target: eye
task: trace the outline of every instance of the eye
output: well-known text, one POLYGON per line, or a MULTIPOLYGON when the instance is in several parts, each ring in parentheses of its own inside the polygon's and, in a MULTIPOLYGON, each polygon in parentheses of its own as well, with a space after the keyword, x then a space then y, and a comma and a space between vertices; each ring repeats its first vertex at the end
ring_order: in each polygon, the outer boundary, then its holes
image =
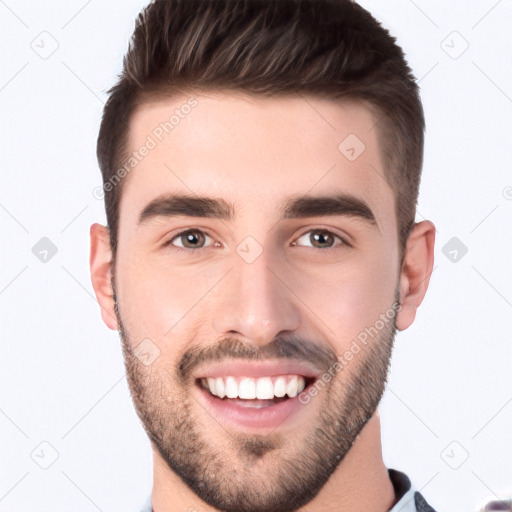
MULTIPOLYGON (((339 236, 326 229, 315 229, 307 232, 300 236, 296 241, 291 244, 293 246, 309 246, 316 250, 320 250, 324 251, 337 248, 340 246, 351 246, 348 242, 339 236)), ((171 246, 185 250, 191 250, 205 248, 213 245, 220 246, 219 241, 212 244, 213 239, 203 231, 198 229, 187 229, 177 234, 165 243, 164 246, 171 246)))
POLYGON ((179 248, 186 249, 193 249, 202 248, 206 246, 206 240, 208 239, 212 241, 211 237, 202 231, 197 229, 189 229, 181 232, 176 235, 164 244, 164 246, 168 246, 172 245, 179 248))
POLYGON ((292 243, 293 246, 306 244, 310 243, 313 248, 322 250, 335 249, 339 246, 351 246, 348 242, 342 238, 325 229, 317 229, 315 230, 311 230, 305 233, 298 238, 297 241, 292 243), (340 242, 336 246, 336 239, 340 242))

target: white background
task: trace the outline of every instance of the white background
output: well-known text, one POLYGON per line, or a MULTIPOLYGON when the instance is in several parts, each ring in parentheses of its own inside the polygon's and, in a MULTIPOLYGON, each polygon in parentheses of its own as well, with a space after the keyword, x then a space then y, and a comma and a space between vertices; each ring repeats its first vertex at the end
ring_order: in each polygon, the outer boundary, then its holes
MULTIPOLYGON (((102 182, 94 151, 106 90, 114 83, 138 12, 145 3, 141 0, 37 1, 1 0, 0 5, 0 98, 1 164, 0 219, 2 238, 0 276, 1 340, 0 367, 0 512, 135 511, 150 492, 152 475, 150 445, 134 411, 126 384, 118 335, 104 327, 92 290, 88 269, 89 225, 95 221, 105 222, 103 206, 91 193, 102 182), (42 237, 48 237, 59 251, 44 264, 31 251, 42 237), (37 54, 53 47, 59 46, 46 60, 37 54), (56 452, 59 458, 46 470, 39 466, 51 463, 56 452)), ((510 0, 417 0, 361 1, 398 38, 420 83, 427 124, 425 161, 417 219, 429 218, 437 227, 435 266, 427 296, 412 327, 398 334, 388 389, 381 405, 385 464, 406 472, 436 510, 455 512, 477 511, 485 498, 512 498, 512 272, 510 266, 512 250, 512 5, 510 0), (443 253, 443 247, 455 236, 469 249, 456 263, 443 253)))

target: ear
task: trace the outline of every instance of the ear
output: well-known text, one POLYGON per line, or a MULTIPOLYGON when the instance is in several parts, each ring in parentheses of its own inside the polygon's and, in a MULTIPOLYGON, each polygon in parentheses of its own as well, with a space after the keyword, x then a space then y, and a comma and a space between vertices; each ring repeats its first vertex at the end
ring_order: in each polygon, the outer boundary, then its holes
POLYGON ((98 302, 101 309, 101 314, 103 321, 111 330, 118 330, 117 318, 115 313, 113 291, 111 283, 112 271, 112 253, 110 245, 110 233, 107 227, 95 222, 90 229, 90 269, 92 285, 98 302))
POLYGON ((400 303, 402 307, 398 312, 396 318, 396 326, 398 330, 406 330, 414 321, 417 309, 425 296, 433 269, 434 259, 435 227, 433 223, 427 220, 415 224, 408 238, 406 245, 404 259, 401 270, 399 286, 400 303))

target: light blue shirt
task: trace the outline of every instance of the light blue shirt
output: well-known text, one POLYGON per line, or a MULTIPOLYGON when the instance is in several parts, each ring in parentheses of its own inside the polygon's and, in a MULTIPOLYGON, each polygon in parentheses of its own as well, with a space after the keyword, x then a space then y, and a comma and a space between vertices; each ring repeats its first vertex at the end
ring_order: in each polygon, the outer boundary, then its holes
MULTIPOLYGON (((411 483, 408 477, 403 473, 392 469, 388 469, 390 478, 393 484, 395 490, 395 494, 402 497, 389 512, 435 512, 432 508, 428 506, 420 494, 416 490, 411 483), (417 499, 422 503, 417 507, 416 503, 417 499)), ((151 496, 149 496, 140 512, 152 512, 151 496)))

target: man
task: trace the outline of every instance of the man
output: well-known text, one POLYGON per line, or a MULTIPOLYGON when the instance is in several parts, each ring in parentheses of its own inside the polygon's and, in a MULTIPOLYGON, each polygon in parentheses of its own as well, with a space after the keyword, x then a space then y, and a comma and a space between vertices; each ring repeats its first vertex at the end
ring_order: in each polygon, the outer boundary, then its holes
POLYGON ((255 512, 318 511, 433 511, 404 473, 386 467, 382 459, 378 406, 384 390, 395 332, 409 327, 426 292, 433 265, 435 229, 431 221, 414 222, 422 162, 424 119, 417 86, 402 52, 388 32, 365 10, 349 0, 155 0, 140 14, 119 81, 109 92, 98 139, 98 157, 103 176, 108 227, 95 223, 91 228, 91 276, 104 323, 120 332, 128 380, 136 411, 153 445, 153 489, 146 510, 255 512))

